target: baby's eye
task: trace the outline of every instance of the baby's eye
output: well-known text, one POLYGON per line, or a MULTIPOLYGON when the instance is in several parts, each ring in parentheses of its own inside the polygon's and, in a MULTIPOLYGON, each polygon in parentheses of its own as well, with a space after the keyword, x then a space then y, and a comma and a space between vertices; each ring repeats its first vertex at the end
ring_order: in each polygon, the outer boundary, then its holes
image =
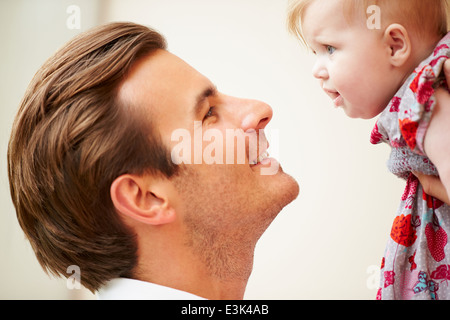
POLYGON ((332 54, 335 52, 336 48, 332 46, 327 45, 326 47, 327 53, 331 55, 332 54))

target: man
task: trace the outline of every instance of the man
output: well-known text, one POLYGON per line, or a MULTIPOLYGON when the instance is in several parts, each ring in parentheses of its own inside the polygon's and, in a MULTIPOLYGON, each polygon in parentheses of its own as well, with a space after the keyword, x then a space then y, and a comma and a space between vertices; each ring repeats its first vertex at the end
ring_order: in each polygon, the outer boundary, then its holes
MULTIPOLYGON (((296 198, 299 191, 297 183, 279 167, 275 159, 266 158, 266 143, 250 144, 252 136, 265 143, 264 128, 273 116, 269 105, 256 101, 225 96, 206 78, 179 58, 166 51, 165 39, 153 30, 131 23, 114 23, 96 28, 75 38, 46 62, 34 78, 23 100, 14 124, 8 151, 8 164, 11 193, 20 224, 29 240, 43 268, 54 274, 65 275, 68 266, 77 265, 81 273, 81 284, 105 299, 141 298, 146 299, 242 299, 252 269, 254 249, 259 238, 284 206, 296 198), (174 141, 173 133, 181 129, 195 137, 199 132, 216 132, 215 137, 226 137, 228 129, 241 134, 245 140, 245 160, 238 162, 239 152, 237 144, 221 143, 212 154, 233 155, 234 162, 186 161, 179 164, 173 151, 179 141, 174 141), (268 167, 277 169, 270 174, 261 174, 268 167)), ((207 144, 194 145, 193 156, 206 154, 207 144)))

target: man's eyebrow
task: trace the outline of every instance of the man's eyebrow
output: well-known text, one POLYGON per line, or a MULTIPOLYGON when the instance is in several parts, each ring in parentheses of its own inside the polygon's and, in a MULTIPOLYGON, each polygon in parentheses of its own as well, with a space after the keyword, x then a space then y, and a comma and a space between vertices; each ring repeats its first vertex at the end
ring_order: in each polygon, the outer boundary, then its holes
POLYGON ((203 103, 208 97, 213 96, 218 94, 218 91, 216 86, 215 85, 211 85, 204 90, 197 97, 195 103, 194 110, 195 116, 200 116, 201 113, 203 108, 203 103))

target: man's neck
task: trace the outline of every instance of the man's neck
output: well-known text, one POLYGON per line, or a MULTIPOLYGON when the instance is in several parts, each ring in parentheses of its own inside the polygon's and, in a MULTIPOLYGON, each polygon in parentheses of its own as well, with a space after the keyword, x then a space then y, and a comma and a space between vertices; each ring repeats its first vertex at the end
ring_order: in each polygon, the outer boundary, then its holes
POLYGON ((167 242, 165 248, 153 248, 150 250, 142 250, 140 254, 138 266, 135 271, 135 278, 139 280, 145 281, 184 291, 211 300, 239 300, 243 299, 247 283, 252 269, 253 259, 253 252, 246 253, 244 258, 239 258, 231 253, 230 257, 233 257, 233 263, 218 261, 207 263, 188 247, 171 246, 167 242), (220 264, 221 271, 218 273, 210 269, 220 264))

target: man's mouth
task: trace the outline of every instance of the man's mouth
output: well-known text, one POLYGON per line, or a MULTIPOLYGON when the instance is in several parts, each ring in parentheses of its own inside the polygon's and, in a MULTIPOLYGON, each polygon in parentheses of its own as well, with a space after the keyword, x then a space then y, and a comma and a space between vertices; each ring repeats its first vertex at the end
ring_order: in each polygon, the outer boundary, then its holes
MULTIPOLYGON (((259 156, 253 155, 253 153, 249 159, 249 167, 253 170, 257 171, 260 175, 267 176, 271 176, 277 174, 281 170, 279 162, 275 159, 269 156, 268 150, 269 144, 264 136, 264 144, 259 144, 259 148, 258 148, 260 152, 259 156)), ((276 154, 276 149, 275 152, 276 154)))
POLYGON ((250 165, 256 165, 261 163, 265 160, 269 158, 269 153, 266 151, 264 152, 259 156, 258 157, 257 159, 249 162, 250 165))

